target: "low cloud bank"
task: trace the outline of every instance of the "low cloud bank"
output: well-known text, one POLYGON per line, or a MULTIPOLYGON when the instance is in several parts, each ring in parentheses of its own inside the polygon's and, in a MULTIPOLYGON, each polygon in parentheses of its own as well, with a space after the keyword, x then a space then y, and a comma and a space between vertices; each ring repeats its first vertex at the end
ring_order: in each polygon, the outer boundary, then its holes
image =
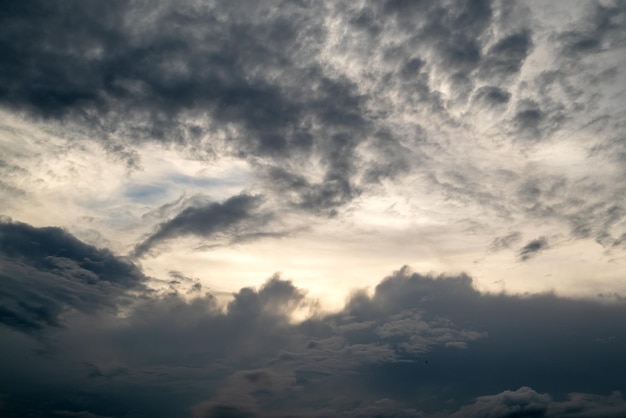
POLYGON ((473 287, 470 276, 433 276, 414 273, 405 267, 381 281, 373 293, 355 292, 338 313, 319 312, 315 301, 290 281, 274 275, 260 288, 242 288, 225 307, 215 297, 196 288, 193 299, 174 291, 164 294, 147 289, 148 279, 129 261, 83 243, 59 228, 39 228, 17 223, 1 223, 0 232, 1 281, 0 349, 2 416, 172 417, 263 416, 443 416, 499 417, 510 416, 618 416, 625 411, 623 402, 626 337, 626 304, 620 300, 609 302, 565 299, 553 294, 530 295, 482 294, 473 287), (291 315, 304 310, 311 313, 307 320, 294 322, 291 315))

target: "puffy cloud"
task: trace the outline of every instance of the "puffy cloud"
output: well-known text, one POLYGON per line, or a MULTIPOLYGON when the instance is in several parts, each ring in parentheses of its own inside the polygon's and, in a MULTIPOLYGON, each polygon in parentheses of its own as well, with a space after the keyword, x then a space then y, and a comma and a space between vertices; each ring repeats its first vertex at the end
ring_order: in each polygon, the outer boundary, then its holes
POLYGON ((124 301, 125 293, 133 290, 138 291, 142 290, 147 279, 139 269, 129 261, 115 256, 110 251, 84 244, 60 228, 37 228, 21 223, 2 223, 0 225, 0 259, 2 263, 0 273, 3 283, 3 290, 0 294, 2 305, 0 309, 0 322, 11 327, 21 330, 32 331, 51 325, 57 326, 62 325, 61 316, 69 310, 75 310, 86 313, 92 313, 104 308, 113 308, 124 301))
POLYGON ((484 418, 527 417, 559 417, 568 418, 590 416, 601 418, 618 417, 626 413, 626 403, 619 392, 615 392, 608 396, 574 393, 569 394, 567 400, 560 401, 554 400, 549 394, 541 394, 528 387, 522 387, 513 391, 507 390, 498 394, 478 397, 475 403, 463 407, 451 417, 484 418))
MULTIPOLYGON (((195 239, 230 244, 286 235, 282 226, 312 230, 307 239, 356 241, 397 227, 402 243, 433 240, 432 253, 456 271, 482 263, 477 256, 487 246, 493 259, 517 248, 517 260, 525 262, 563 242, 595 240, 608 255, 624 247, 623 126, 622 76, 624 1, 590 2, 583 7, 485 0, 348 2, 178 2, 70 1, 63 3, 27 0, 2 6, 0 32, 0 101, 3 132, 0 193, 10 204, 6 213, 16 218, 22 209, 45 225, 45 197, 37 194, 55 181, 62 185, 45 195, 57 199, 89 163, 71 164, 72 176, 62 177, 45 163, 51 154, 62 160, 66 148, 79 149, 89 137, 91 151, 115 156, 135 171, 151 145, 206 163, 237 161, 240 166, 194 184, 195 197, 167 202, 185 191, 162 191, 170 186, 185 187, 176 170, 131 185, 121 181, 102 211, 123 212, 127 201, 134 201, 133 226, 121 233, 119 249, 135 244, 133 256, 143 257, 171 240, 195 239), (228 184, 208 202, 210 183, 228 184), (64 139, 44 148, 43 132, 64 139), (32 132, 16 134, 10 129, 25 123, 32 132), (331 216, 334 227, 314 229, 331 216)), ((609 416, 623 413, 626 309, 622 295, 603 289, 613 302, 565 298, 554 294, 495 295, 479 291, 469 274, 415 274, 405 267, 382 280, 372 291, 356 290, 336 312, 324 312, 302 287, 275 275, 258 287, 233 288, 229 299, 207 291, 182 265, 165 266, 167 290, 147 290, 148 277, 132 261, 82 242, 64 230, 0 222, 0 385, 0 413, 6 416, 162 417, 181 416, 528 416, 609 416)), ((530 262, 513 264, 517 280, 542 280, 526 275, 542 258, 530 262)), ((103 202, 80 201, 86 219, 103 202)), ((398 243, 376 246, 365 240, 358 245, 394 252, 398 243)), ((112 236, 93 230, 94 241, 109 243, 112 236)), ((368 259, 349 273, 358 276, 372 265, 368 259)), ((591 269, 589 281, 605 272, 591 269)), ((213 265, 211 280, 222 280, 213 265)), ((334 280, 345 280, 339 267, 334 280)), ((496 265, 499 276, 508 266, 496 265)))
POLYGON ((547 406, 551 400, 549 395, 544 394, 540 394, 528 387, 522 387, 515 391, 508 390, 493 396, 480 396, 474 404, 463 408, 453 416, 462 417, 490 418, 509 417, 521 417, 546 416, 547 406))
POLYGON ((430 416, 457 411, 458 416, 501 416, 505 413, 549 413, 591 411, 622 411, 618 394, 608 398, 592 394, 623 390, 623 365, 625 305, 619 300, 611 303, 566 299, 551 295, 493 295, 477 292, 470 276, 423 276, 404 268, 381 281, 373 293, 355 292, 339 312, 321 312, 317 303, 289 281, 273 276, 262 287, 239 289, 225 306, 211 293, 193 292, 184 297, 173 288, 165 293, 134 292, 146 280, 131 263, 84 244, 57 228, 39 229, 20 224, 5 224, 6 236, 24 238, 3 242, 3 251, 18 258, 3 271, 3 307, 22 307, 12 312, 19 321, 3 319, 0 365, 7 371, 0 380, 5 415, 130 416, 324 416, 430 416), (542 395, 527 388, 488 397, 483 394, 525 385, 544 388, 553 395, 542 395), (575 392, 567 402, 552 401, 552 396, 575 392), (64 265, 48 253, 64 251, 64 265), (294 321, 295 313, 307 319, 294 321), (45 383, 55 381, 54 391, 45 383))

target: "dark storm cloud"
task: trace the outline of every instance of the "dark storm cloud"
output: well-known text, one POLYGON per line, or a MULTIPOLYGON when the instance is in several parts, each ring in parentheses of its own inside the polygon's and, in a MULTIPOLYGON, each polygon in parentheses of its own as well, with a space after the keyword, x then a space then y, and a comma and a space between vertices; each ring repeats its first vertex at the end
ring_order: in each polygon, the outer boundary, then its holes
MULTIPOLYGON (((544 411, 584 411, 621 410, 620 396, 611 392, 626 390, 621 372, 624 368, 626 306, 623 301, 601 302, 563 299, 552 294, 520 296, 482 294, 475 289, 470 276, 425 276, 402 269, 382 281, 371 294, 356 291, 338 313, 319 312, 317 303, 290 282, 275 275, 258 289, 243 288, 223 307, 213 295, 196 290, 188 300, 175 290, 150 297, 125 292, 143 280, 131 265, 73 239, 57 229, 37 229, 23 225, 13 225, 7 236, 1 249, 16 261, 3 264, 3 307, 22 306, 15 314, 23 323, 4 320, 0 330, 0 366, 7 372, 0 376, 0 393, 6 394, 0 408, 4 416, 53 416, 57 412, 72 416, 158 417, 257 416, 432 416, 481 412, 495 416, 504 407, 531 411, 534 397, 546 400, 544 411), (116 274, 119 291, 101 290, 107 276, 107 262, 137 278, 129 281, 116 274), (313 314, 300 323, 290 320, 294 311, 313 314), (76 255, 59 264, 53 249, 76 255), (125 315, 99 307, 125 305, 125 315), (512 393, 502 391, 528 386, 550 394, 539 394, 524 388, 512 393), (552 401, 575 391, 566 401, 552 401), (97 276, 90 265, 101 266, 97 276), (41 314, 45 306, 52 314, 41 314)), ((172 279, 190 281, 173 271, 172 279)))
POLYGON ((107 250, 102 250, 83 243, 59 228, 35 228, 27 224, 2 222, 0 226, 0 259, 2 263, 0 270, 0 277, 3 283, 0 293, 0 323, 23 331, 32 331, 51 325, 56 326, 61 325, 60 317, 69 310, 77 310, 83 312, 94 312, 105 307, 115 307, 125 292, 133 289, 140 291, 146 278, 131 262, 115 256, 107 250))
POLYGON ((548 248, 548 241, 545 237, 542 237, 529 241, 525 246, 520 249, 518 253, 518 257, 520 261, 527 261, 535 256, 542 251, 548 248))
MULTIPOLYGON (((233 239, 239 235, 235 230, 239 224, 246 223, 246 229, 252 229, 264 225, 268 220, 267 216, 254 211, 261 205, 262 197, 242 194, 230 198, 221 203, 218 202, 196 206, 187 207, 173 218, 158 225, 154 233, 137 245, 134 251, 134 256, 141 256, 163 241, 183 236, 192 235, 208 238, 218 233, 225 233, 230 231, 233 239)), ((246 230, 244 235, 251 234, 251 230, 246 230)))
POLYGON ((462 408, 450 417, 464 418, 546 417, 561 418, 589 417, 606 418, 620 417, 626 414, 626 402, 618 391, 608 396, 602 396, 578 393, 569 394, 567 400, 555 401, 549 394, 539 393, 528 387, 521 387, 515 391, 507 390, 495 395, 481 396, 472 404, 462 408))
POLYGON ((464 407, 453 416, 470 418, 509 417, 545 417, 550 398, 548 395, 538 393, 527 387, 523 387, 515 391, 508 390, 493 396, 480 396, 474 404, 464 407))
POLYGON ((353 150, 368 123, 365 117, 364 101, 353 82, 339 76, 329 76, 314 58, 324 38, 323 9, 314 3, 288 3, 279 8, 244 3, 234 3, 217 7, 186 2, 175 7, 162 3, 156 8, 143 3, 110 2, 105 5, 95 2, 69 2, 62 5, 47 2, 27 1, 4 8, 0 33, 0 55, 7 64, 0 71, 0 102, 6 108, 26 111, 30 116, 67 122, 76 129, 86 129, 87 136, 100 138, 108 152, 119 155, 133 167, 139 164, 132 148, 134 143, 144 140, 182 143, 210 153, 227 151, 243 158, 269 157, 279 159, 318 151, 327 161, 328 181, 341 183, 341 188, 351 188, 350 177, 353 150), (218 145, 206 137, 222 135, 227 144, 218 145))

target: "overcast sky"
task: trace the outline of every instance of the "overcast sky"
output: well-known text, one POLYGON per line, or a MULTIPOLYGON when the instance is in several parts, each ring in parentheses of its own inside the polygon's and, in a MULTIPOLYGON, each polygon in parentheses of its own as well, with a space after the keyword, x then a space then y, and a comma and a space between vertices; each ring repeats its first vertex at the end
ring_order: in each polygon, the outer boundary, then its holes
POLYGON ((398 417, 626 417, 626 168, 626 1, 488 1, 229 1, 19 0, 0 4, 0 414, 9 417, 253 417, 257 416, 398 417))

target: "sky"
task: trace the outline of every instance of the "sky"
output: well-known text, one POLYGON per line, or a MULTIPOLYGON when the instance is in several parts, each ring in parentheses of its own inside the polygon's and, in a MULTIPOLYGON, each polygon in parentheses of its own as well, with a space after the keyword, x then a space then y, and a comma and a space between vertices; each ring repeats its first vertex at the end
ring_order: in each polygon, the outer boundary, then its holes
POLYGON ((0 415, 10 417, 138 418, 281 417, 626 417, 626 217, 626 0, 307 1, 21 0, 0 4, 0 399, 0 415))

